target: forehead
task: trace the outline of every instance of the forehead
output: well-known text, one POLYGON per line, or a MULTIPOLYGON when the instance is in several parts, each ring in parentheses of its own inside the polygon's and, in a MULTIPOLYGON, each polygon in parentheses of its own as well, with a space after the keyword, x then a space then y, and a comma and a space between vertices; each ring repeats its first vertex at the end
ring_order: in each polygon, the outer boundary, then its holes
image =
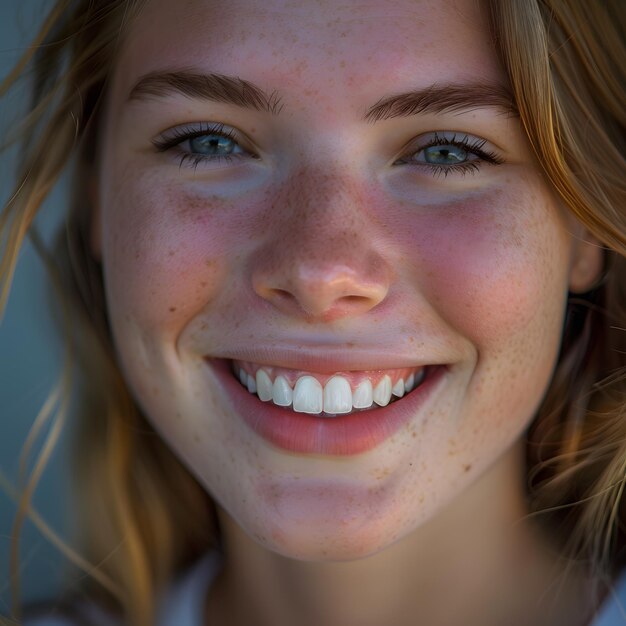
POLYGON ((486 14, 478 0, 198 0, 148 0, 127 34, 116 69, 116 85, 122 96, 127 95, 141 75, 168 69, 192 68, 236 76, 253 81, 268 90, 313 94, 317 100, 338 98, 348 102, 361 97, 370 105, 372 99, 400 89, 474 79, 505 83, 487 26, 486 14))

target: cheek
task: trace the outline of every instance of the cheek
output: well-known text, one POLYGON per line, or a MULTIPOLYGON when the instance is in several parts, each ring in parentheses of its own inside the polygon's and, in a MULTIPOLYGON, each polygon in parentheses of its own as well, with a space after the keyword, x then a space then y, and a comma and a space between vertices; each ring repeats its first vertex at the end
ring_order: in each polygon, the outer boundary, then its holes
POLYGON ((125 187, 125 192, 109 203, 104 218, 104 240, 103 253, 105 262, 108 296, 112 315, 137 323, 147 330, 156 329, 167 334, 167 329, 179 330, 181 323, 190 318, 209 302, 223 294, 226 276, 228 272, 226 251, 235 249, 239 235, 236 221, 224 219, 230 209, 222 198, 198 200, 148 180, 125 187))
POLYGON ((561 316, 566 283, 567 244, 556 209, 542 197, 530 192, 515 194, 513 190, 506 193, 495 192, 437 207, 430 207, 413 221, 405 222, 404 235, 412 244, 403 248, 411 251, 412 282, 418 282, 425 299, 452 328, 460 330, 464 336, 483 348, 509 342, 515 337, 531 332, 543 332, 542 321, 553 321, 561 316))

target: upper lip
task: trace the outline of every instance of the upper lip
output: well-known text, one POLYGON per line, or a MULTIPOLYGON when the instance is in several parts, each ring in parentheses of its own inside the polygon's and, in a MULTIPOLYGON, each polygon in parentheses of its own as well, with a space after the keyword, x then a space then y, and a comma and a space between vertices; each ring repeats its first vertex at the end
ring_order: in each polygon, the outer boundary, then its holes
POLYGON ((361 371, 417 367, 440 364, 445 364, 451 362, 437 358, 422 359, 415 355, 406 354, 406 349, 395 352, 387 347, 383 350, 346 343, 340 345, 313 345, 309 344, 276 346, 255 344, 228 349, 206 356, 207 359, 218 358, 252 362, 258 364, 328 374, 340 371, 361 371))

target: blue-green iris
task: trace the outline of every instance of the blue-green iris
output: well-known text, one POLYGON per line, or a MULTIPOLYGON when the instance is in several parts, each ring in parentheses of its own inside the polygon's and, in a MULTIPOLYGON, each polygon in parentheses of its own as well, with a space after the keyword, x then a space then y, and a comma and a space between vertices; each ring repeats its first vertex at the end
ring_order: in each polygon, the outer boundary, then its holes
POLYGON ((199 136, 189 139, 189 143, 191 152, 199 154, 212 155, 226 155, 232 153, 236 144, 231 138, 225 137, 215 134, 208 134, 199 136))
POLYGON ((427 163, 443 165, 452 165, 466 162, 468 157, 468 152, 461 147, 450 144, 442 145, 431 146, 423 150, 424 158, 427 163))

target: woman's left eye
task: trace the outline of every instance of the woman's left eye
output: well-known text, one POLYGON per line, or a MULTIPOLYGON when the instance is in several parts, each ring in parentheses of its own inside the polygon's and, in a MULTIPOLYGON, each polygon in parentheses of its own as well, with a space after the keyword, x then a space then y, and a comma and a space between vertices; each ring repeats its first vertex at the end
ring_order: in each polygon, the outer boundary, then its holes
POLYGON ((486 146, 486 140, 465 134, 442 131, 427 134, 418 138, 418 145, 413 147, 407 158, 400 159, 396 163, 412 165, 425 168, 436 176, 447 176, 453 173, 476 173, 483 164, 497 165, 505 162, 500 156, 486 146))
POLYGON ((236 133, 232 130, 224 130, 224 124, 199 124, 191 127, 175 128, 152 141, 157 151, 162 152, 175 148, 178 153, 180 166, 186 165, 195 169, 203 162, 216 162, 225 161, 230 162, 244 158, 259 158, 244 150, 236 139, 236 133))

